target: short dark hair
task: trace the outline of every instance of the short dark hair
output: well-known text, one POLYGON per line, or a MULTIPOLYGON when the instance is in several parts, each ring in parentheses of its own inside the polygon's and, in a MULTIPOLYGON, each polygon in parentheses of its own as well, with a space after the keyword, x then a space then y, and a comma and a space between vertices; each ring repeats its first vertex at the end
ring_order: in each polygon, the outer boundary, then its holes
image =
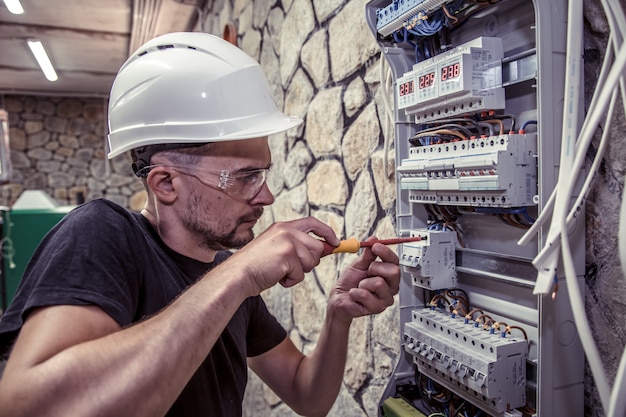
POLYGON ((146 168, 151 165, 151 160, 152 156, 158 153, 166 153, 168 159, 177 164, 182 165, 192 165, 198 162, 198 156, 206 154, 208 150, 210 143, 171 143, 167 144, 160 144, 148 145, 130 150, 130 154, 132 163, 132 168, 135 175, 142 178, 146 178, 149 172, 146 168))

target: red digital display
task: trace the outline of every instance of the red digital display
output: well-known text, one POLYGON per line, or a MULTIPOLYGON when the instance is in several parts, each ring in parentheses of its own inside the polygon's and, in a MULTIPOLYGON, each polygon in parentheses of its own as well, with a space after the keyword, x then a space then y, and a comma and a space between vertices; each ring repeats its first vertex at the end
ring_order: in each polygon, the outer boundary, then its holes
POLYGON ((428 73, 420 76, 418 81, 419 81, 418 87, 420 90, 434 86, 435 78, 435 71, 428 73))
POLYGON ((409 81, 404 83, 400 84, 399 89, 399 96, 403 96, 414 92, 414 81, 409 81))
POLYGON ((442 67, 441 72, 441 82, 445 81, 460 77, 461 71, 461 67, 459 62, 457 62, 452 64, 442 67))

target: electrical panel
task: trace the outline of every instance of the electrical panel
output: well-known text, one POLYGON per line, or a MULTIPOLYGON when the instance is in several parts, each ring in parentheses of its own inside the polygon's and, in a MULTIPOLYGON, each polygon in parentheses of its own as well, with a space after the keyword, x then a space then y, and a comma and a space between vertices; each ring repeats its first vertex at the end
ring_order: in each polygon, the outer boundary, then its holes
MULTIPOLYGON (((541 232, 527 246, 517 244, 544 208, 557 180, 563 115, 567 2, 563 0, 505 0, 485 1, 453 0, 370 0, 365 7, 366 20, 381 49, 381 59, 392 77, 381 76, 382 90, 393 104, 392 118, 396 165, 396 228, 399 237, 420 236, 422 240, 399 245, 401 271, 399 349, 399 360, 380 403, 379 416, 477 416, 574 417, 583 415, 584 355, 574 324, 561 270, 557 274, 551 295, 534 294, 537 271, 531 262, 546 243, 541 232)), ((576 267, 581 277, 584 269, 584 239, 573 240, 578 261, 576 267)), ((578 224, 573 235, 584 236, 584 225, 578 224)))

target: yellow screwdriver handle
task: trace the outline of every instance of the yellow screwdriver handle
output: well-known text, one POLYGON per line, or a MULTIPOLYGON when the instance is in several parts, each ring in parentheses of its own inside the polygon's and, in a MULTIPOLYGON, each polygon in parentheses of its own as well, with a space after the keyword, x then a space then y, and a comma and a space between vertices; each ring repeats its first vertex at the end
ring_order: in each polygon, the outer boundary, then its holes
POLYGON ((360 247, 360 242, 355 238, 348 238, 350 239, 340 241, 340 244, 336 247, 331 245, 324 241, 321 242, 324 244, 324 250, 321 256, 326 256, 333 253, 341 253, 348 252, 353 253, 357 253, 360 247))
POLYGON ((346 252, 351 253, 355 253, 359 251, 360 247, 360 242, 355 238, 350 238, 342 241, 340 243, 331 253, 344 253, 346 252))

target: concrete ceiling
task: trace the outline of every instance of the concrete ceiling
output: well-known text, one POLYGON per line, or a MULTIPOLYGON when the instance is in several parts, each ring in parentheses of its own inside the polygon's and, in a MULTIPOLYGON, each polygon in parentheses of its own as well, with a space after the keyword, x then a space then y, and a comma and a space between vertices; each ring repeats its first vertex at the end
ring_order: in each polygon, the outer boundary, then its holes
POLYGON ((178 31, 193 30, 201 13, 210 1, 206 0, 21 0, 25 13, 21 15, 12 15, 0 1, 0 94, 21 94, 71 96, 107 96, 116 73, 131 52, 148 39, 161 34, 178 31), (41 40, 60 78, 52 83, 46 79, 31 53, 26 41, 33 38, 41 40))

